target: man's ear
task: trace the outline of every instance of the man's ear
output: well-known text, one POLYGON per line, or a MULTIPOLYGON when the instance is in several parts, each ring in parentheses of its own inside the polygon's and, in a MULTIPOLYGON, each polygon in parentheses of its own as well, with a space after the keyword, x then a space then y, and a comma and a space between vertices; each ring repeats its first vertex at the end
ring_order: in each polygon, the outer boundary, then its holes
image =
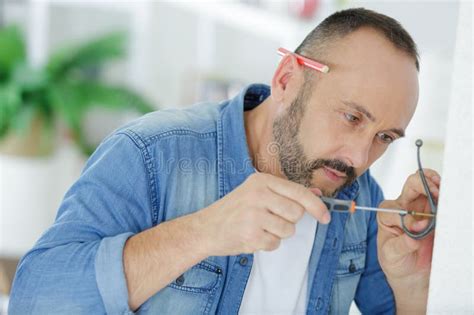
POLYGON ((275 102, 283 102, 288 99, 292 100, 296 95, 300 87, 304 80, 304 73, 303 66, 299 64, 296 58, 293 54, 288 54, 283 57, 278 66, 272 79, 272 83, 271 90, 272 97, 275 102))

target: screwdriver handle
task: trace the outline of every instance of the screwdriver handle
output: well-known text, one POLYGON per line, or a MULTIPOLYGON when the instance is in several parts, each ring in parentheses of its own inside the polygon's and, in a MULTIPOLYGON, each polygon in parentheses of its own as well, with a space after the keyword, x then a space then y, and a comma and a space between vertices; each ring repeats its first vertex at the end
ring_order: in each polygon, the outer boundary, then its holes
POLYGON ((326 206, 327 207, 329 211, 333 212, 354 213, 355 211, 355 202, 351 200, 344 200, 326 197, 320 197, 320 198, 326 206))

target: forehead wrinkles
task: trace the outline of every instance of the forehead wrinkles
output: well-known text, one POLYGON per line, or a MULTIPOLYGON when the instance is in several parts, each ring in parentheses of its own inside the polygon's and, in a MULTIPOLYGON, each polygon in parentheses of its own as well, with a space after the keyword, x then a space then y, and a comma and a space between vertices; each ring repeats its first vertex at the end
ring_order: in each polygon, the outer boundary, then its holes
POLYGON ((389 114, 393 117, 400 118, 392 122, 398 125, 389 127, 405 127, 408 119, 416 104, 416 93, 412 94, 410 90, 409 83, 402 84, 396 79, 392 80, 381 78, 368 78, 361 74, 339 71, 326 79, 319 82, 319 96, 323 97, 333 104, 342 103, 346 102, 359 104, 366 108, 378 121, 389 114))

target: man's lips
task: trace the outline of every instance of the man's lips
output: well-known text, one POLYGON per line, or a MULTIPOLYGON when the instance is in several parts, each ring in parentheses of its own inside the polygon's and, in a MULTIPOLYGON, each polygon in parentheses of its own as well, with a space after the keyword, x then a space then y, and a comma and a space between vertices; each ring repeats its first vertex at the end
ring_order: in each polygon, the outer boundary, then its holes
POLYGON ((348 176, 344 173, 333 169, 325 166, 323 167, 326 172, 330 174, 328 175, 333 175, 330 177, 343 178, 347 177, 348 176))

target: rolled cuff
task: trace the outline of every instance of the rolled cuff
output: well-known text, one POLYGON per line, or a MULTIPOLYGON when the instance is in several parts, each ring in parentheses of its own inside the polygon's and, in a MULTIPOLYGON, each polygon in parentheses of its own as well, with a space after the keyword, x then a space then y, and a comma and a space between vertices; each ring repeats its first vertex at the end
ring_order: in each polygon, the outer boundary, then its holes
POLYGON ((101 240, 95 260, 95 266, 96 280, 99 291, 107 313, 110 314, 135 314, 129 307, 128 302, 128 292, 123 264, 123 251, 126 240, 134 234, 132 233, 124 233, 113 237, 108 237, 101 240))

